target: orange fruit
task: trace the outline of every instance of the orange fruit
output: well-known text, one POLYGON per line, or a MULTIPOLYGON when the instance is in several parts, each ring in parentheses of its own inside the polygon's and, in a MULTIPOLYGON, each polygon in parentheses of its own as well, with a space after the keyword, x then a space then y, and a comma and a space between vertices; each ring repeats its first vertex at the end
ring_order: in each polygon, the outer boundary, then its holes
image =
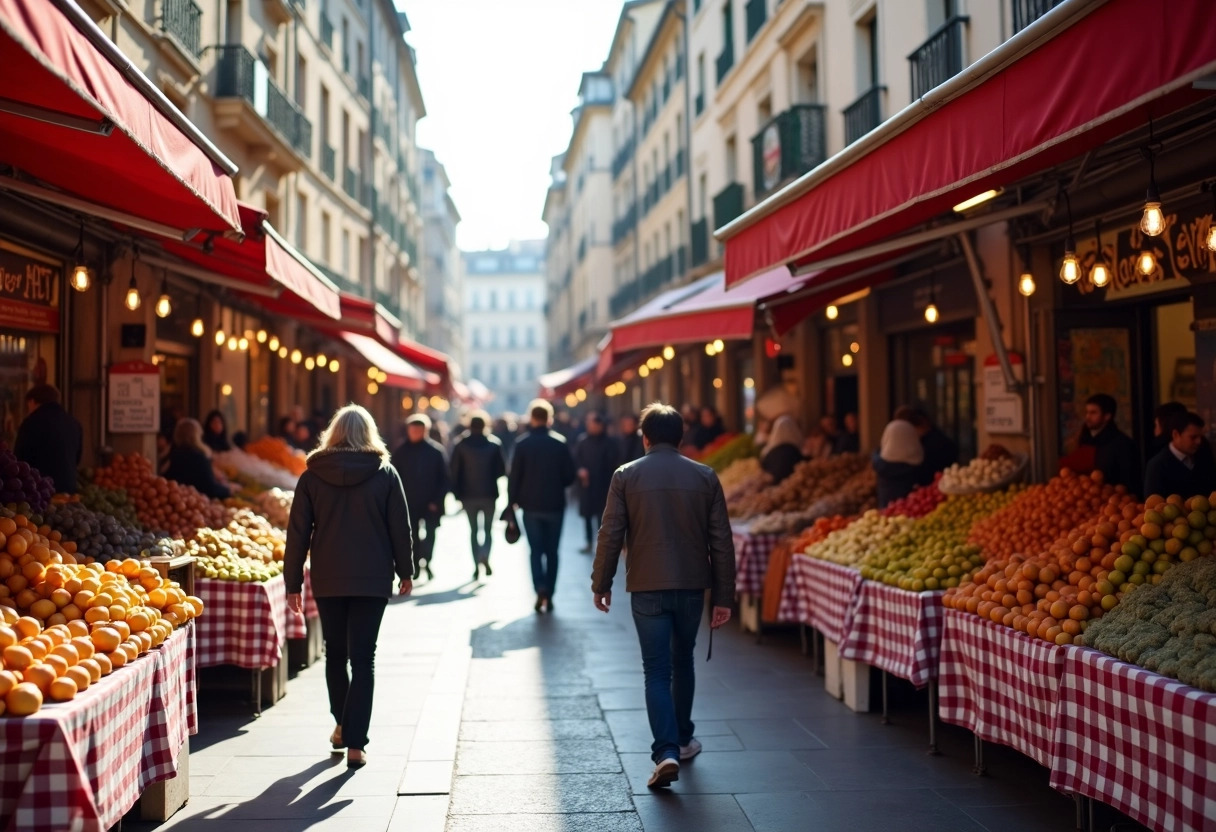
POLYGON ((56 676, 60 676, 66 673, 69 668, 68 660, 61 656, 50 654, 43 660, 43 664, 54 669, 56 676))
POLYGON ((0 651, 4 648, 15 644, 19 641, 19 637, 16 631, 5 623, 0 626, 0 651))
POLYGON ((127 653, 120 647, 107 654, 100 654, 106 656, 115 669, 123 667, 128 662, 127 653))
POLYGON ((102 678, 102 668, 100 663, 95 659, 82 659, 77 668, 81 668, 87 671, 90 677, 90 683, 94 683, 98 681, 102 678))
POLYGON ((93 682, 92 675, 87 667, 76 666, 69 669, 64 676, 73 680, 79 691, 85 691, 93 682))
POLYGON ((22 682, 13 687, 5 696, 6 712, 14 716, 27 716, 37 712, 41 707, 43 700, 42 691, 35 685, 28 682, 22 682))
POLYGON ((53 590, 50 596, 50 600, 55 604, 57 608, 61 609, 72 603, 73 599, 73 593, 69 592, 66 588, 61 587, 53 590))
POLYGON ((77 683, 71 677, 65 677, 54 680, 48 687, 48 693, 51 699, 58 701, 68 701, 74 698, 78 691, 77 683))
POLYGON ((102 653, 111 653, 118 648, 122 641, 122 637, 118 630, 111 627, 99 627, 92 632, 91 636, 91 640, 96 650, 102 653))
POLYGON ((129 625, 133 633, 137 633, 142 632, 148 629, 152 622, 151 616, 141 610, 129 613, 125 618, 126 623, 129 625))
POLYGON ((75 645, 68 643, 60 644, 53 648, 52 655, 60 656, 66 660, 69 666, 73 666, 79 662, 80 658, 80 654, 75 645))
POLYGON ((85 612, 84 620, 89 623, 108 622, 110 618, 109 608, 104 606, 97 606, 88 608, 85 612))
POLYGON ((17 631, 21 638, 31 638, 40 634, 43 628, 41 622, 34 618, 28 616, 24 616, 17 619, 13 627, 17 631))
POLYGON ((130 637, 131 633, 130 627, 125 620, 120 620, 118 621, 112 621, 109 626, 110 626, 119 633, 122 639, 125 640, 130 637))
POLYGON ((100 667, 102 676, 107 676, 114 671, 113 665, 109 656, 105 653, 97 652, 92 660, 100 667))
POLYGON ((82 620, 69 620, 68 625, 69 631, 73 637, 83 637, 87 638, 89 635, 89 627, 87 623, 82 620))
POLYGON ((43 663, 38 663, 27 668, 24 672, 24 677, 25 681, 35 684, 44 694, 48 692, 50 685, 58 678, 58 674, 53 666, 43 663))
POLYGON ((0 699, 10 691, 18 682, 16 675, 12 671, 6 670, 0 670, 0 699))
POLYGON ((76 650, 81 661, 92 657, 96 650, 92 640, 87 636, 79 636, 73 638, 70 643, 76 650))
POLYGON ((23 536, 15 534, 8 536, 6 547, 9 554, 16 558, 25 555, 28 549, 28 543, 23 536))
POLYGON ((44 621, 57 612, 58 608, 53 600, 47 599, 41 599, 32 603, 30 607, 30 614, 34 617, 44 621))

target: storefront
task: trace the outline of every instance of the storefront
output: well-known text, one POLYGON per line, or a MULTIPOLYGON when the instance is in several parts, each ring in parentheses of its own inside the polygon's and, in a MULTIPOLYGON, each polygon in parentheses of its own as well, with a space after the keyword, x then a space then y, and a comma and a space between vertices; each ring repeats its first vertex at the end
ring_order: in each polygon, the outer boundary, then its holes
POLYGON ((62 386, 64 353, 59 337, 62 330, 62 293, 64 289, 65 261, 0 237, 0 439, 11 446, 18 427, 26 415, 25 394, 33 385, 46 383, 62 386))

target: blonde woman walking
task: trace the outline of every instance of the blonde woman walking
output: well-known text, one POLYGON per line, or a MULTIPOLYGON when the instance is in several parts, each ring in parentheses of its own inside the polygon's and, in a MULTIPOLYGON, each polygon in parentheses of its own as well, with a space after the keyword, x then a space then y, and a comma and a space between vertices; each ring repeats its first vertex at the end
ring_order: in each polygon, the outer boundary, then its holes
POLYGON ((330 739, 336 752, 346 747, 349 768, 365 766, 374 687, 374 657, 379 628, 396 574, 401 596, 412 592, 413 560, 410 521, 401 479, 391 464, 389 452, 370 414, 360 406, 350 404, 337 412, 308 459, 308 467, 299 479, 290 516, 285 555, 285 575, 290 609, 301 613, 304 560, 311 555, 311 583, 319 611, 326 650, 326 675, 331 711, 337 725, 330 739))

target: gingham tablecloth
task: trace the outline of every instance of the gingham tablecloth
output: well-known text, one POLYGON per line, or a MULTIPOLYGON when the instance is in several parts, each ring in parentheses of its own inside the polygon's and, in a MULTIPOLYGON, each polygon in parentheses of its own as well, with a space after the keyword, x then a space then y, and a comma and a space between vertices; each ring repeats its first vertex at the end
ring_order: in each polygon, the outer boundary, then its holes
POLYGON ((811 625, 811 614, 813 586, 809 575, 810 567, 804 562, 811 559, 800 553, 794 553, 791 557, 783 582, 776 620, 778 623, 811 625))
POLYGON ((773 549, 783 538, 783 534, 752 534, 744 527, 736 527, 732 529, 734 541, 736 564, 736 594, 758 596, 762 594, 769 557, 773 549))
POLYGON ((841 643, 851 628, 854 610, 863 580, 857 569, 800 554, 796 559, 802 572, 803 580, 810 588, 810 625, 823 634, 825 638, 837 644, 841 643))
POLYGON ((1068 646, 1066 653, 1050 783, 1056 789, 1106 802, 1151 829, 1172 832, 1216 829, 1216 696, 1113 658, 1095 650, 1068 646))
POLYGON ((72 702, 46 704, 34 717, 0 717, 0 827, 13 830, 81 830, 85 832, 106 832, 136 803, 147 782, 143 756, 151 727, 154 688, 161 657, 154 651, 119 669, 81 693, 72 702))
POLYGON ((285 608, 285 617, 286 637, 290 639, 302 639, 307 637, 307 619, 316 620, 319 616, 315 598, 311 589, 310 570, 306 561, 304 571, 304 578, 302 590, 302 597, 304 608, 303 616, 296 614, 285 608))
POLYGON ((189 736, 197 733, 196 683, 194 639, 194 623, 190 623, 178 630, 154 652, 157 663, 153 681, 149 728, 144 744, 142 771, 144 786, 173 777, 176 773, 180 749, 189 736))
POLYGON ((1052 765, 1060 684, 1064 672, 1065 652, 1063 648, 969 613, 946 608, 940 651, 939 672, 939 713, 942 720, 969 729, 981 739, 1011 747, 1046 767, 1052 765))
POLYGON ((225 664, 235 665, 252 671, 278 665, 287 636, 286 592, 284 578, 280 575, 268 581, 245 583, 196 577, 195 592, 205 603, 205 613, 196 620, 198 627, 198 667, 203 668, 225 664))
POLYGON ((872 581, 862 581, 840 648, 841 658, 865 663, 912 682, 917 687, 921 687, 937 677, 942 620, 942 591, 916 593, 872 581))

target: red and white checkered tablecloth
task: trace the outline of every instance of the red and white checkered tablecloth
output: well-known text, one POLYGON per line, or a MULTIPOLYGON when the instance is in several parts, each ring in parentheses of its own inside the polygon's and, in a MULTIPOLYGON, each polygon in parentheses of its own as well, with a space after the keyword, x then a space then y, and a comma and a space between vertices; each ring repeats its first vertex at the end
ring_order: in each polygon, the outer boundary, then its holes
POLYGON ((280 575, 262 583, 196 578, 195 593, 204 601, 205 611, 196 621, 198 628, 198 667, 203 668, 229 663, 252 671, 278 665, 287 636, 286 618, 288 614, 284 578, 280 575))
POLYGON ((303 615, 294 614, 290 609, 286 609, 285 616, 286 638, 291 639, 302 639, 307 637, 307 619, 316 620, 319 616, 315 597, 312 592, 309 566, 306 561, 304 571, 304 578, 302 590, 302 599, 304 607, 303 615))
POLYGON ((852 625, 853 613, 863 580, 857 569, 804 555, 796 556, 811 591, 809 624, 824 635, 830 641, 839 644, 844 640, 852 625))
POLYGON ((1064 672, 1065 651, 1062 647, 1029 637, 1025 634, 970 613, 945 609, 939 666, 939 713, 942 720, 969 729, 981 739, 1011 747, 1046 767, 1052 766, 1060 682, 1064 672))
POLYGON ((104 832, 120 820, 136 802, 146 784, 143 778, 143 751, 150 728, 154 682, 160 658, 154 651, 119 669, 81 693, 71 702, 45 704, 37 714, 23 718, 0 718, 0 828, 19 830, 81 830, 85 832, 104 832))
POLYGON ((1050 783, 1056 789, 1106 802, 1151 829, 1172 832, 1216 829, 1216 696, 1092 650, 1069 646, 1066 651, 1050 783))
POLYGON ((736 594, 758 596, 762 595, 769 558, 773 549, 785 536, 777 533, 752 534, 743 527, 733 528, 736 563, 736 594))
POLYGON ((175 632, 154 653, 157 663, 153 681, 149 728, 144 744, 142 770, 141 774, 144 786, 170 778, 176 774, 179 753, 188 736, 197 733, 197 715, 195 706, 194 627, 192 622, 175 632))
POLYGON ((809 559, 801 553, 794 553, 791 557, 783 580, 776 621, 778 623, 811 625, 812 586, 807 573, 809 568, 802 562, 809 559))
POLYGON ((863 662, 911 682, 917 687, 922 687, 937 677, 943 608, 941 591, 915 593, 872 581, 863 581, 857 594, 851 618, 840 646, 840 656, 845 659, 863 662))

